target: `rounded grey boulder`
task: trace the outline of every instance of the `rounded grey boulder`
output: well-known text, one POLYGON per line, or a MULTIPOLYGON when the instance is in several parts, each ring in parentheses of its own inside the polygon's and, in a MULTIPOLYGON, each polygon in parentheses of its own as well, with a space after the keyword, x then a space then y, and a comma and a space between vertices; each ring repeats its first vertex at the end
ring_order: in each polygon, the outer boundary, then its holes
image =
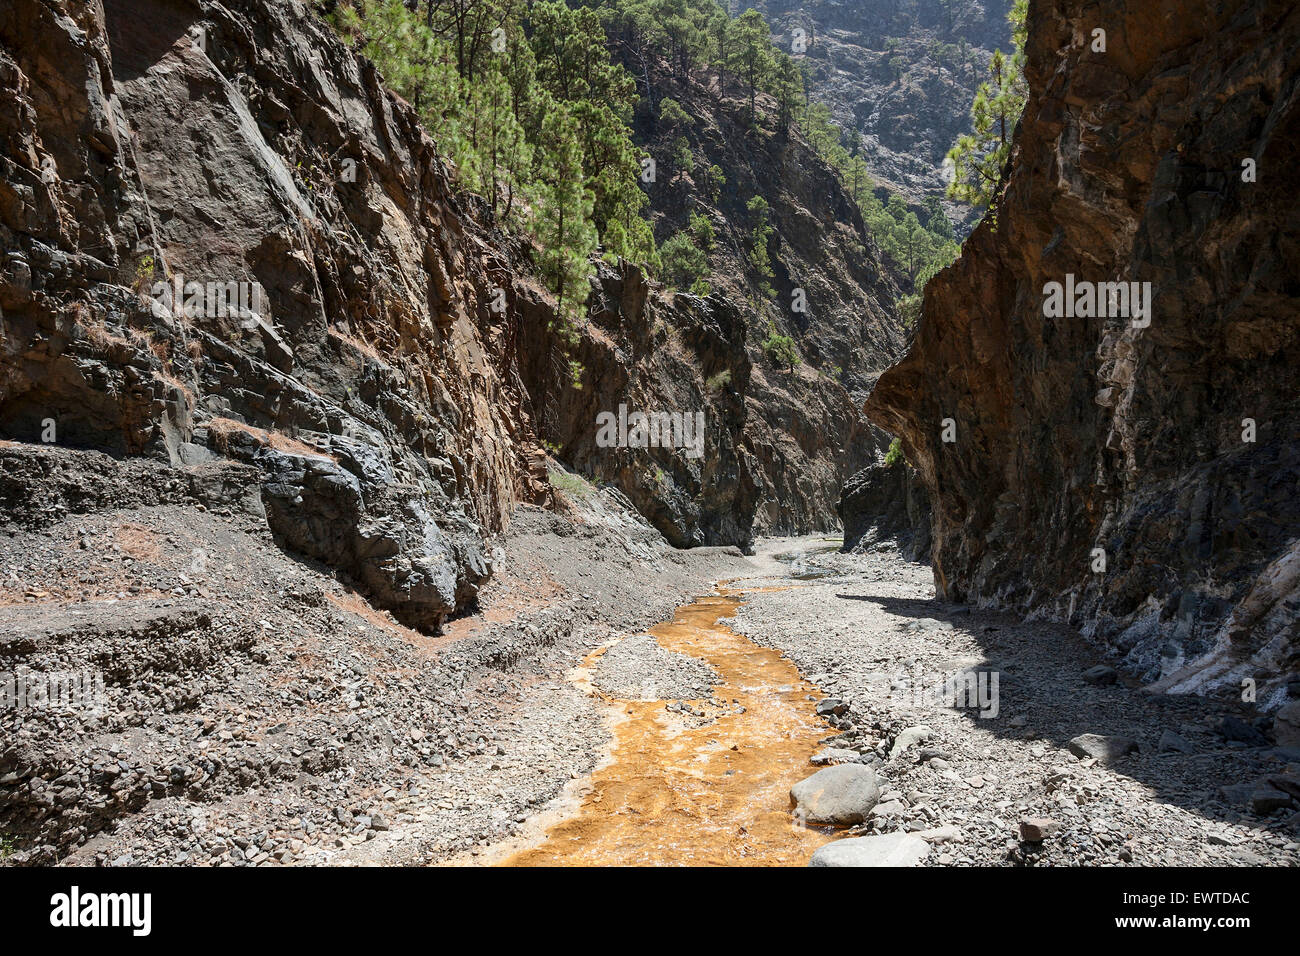
POLYGON ((863 822, 879 799, 880 792, 875 772, 869 767, 858 764, 843 764, 821 770, 792 787, 790 797, 796 815, 808 824, 847 826, 863 822))
POLYGON ((929 853, 929 844, 921 838, 905 833, 890 834, 837 840, 818 849, 810 859, 809 867, 910 867, 920 864, 929 853))

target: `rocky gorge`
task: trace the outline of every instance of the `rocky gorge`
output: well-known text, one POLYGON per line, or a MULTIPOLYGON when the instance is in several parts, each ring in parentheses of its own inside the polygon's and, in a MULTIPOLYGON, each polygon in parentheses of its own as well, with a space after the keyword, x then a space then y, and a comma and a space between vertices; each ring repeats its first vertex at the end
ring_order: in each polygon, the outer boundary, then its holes
MULTIPOLYGON (((409 25, 435 4, 262 0, 0 0, 0 317, 0 864, 97 866, 465 865, 1284 866, 1300 862, 1300 515, 1297 511, 1295 203, 1287 193, 1295 124, 1300 14, 1281 3, 1035 1, 1028 11, 1027 102, 990 210, 961 211, 962 256, 926 284, 885 251, 829 147, 792 120, 791 86, 743 92, 745 51, 690 67, 689 3, 619 5, 627 20, 597 20, 598 46, 638 92, 626 118, 629 148, 659 171, 636 186, 657 249, 690 247, 704 268, 684 282, 671 265, 630 262, 593 238, 576 309, 548 277, 544 230, 513 228, 452 158, 464 144, 429 134, 430 103, 404 98, 337 16, 344 7, 409 25), (54 705, 42 674, 95 676, 91 706, 54 705), (620 42, 663 14, 665 46, 620 42), (650 441, 628 439, 628 415, 662 416, 650 441), (1048 306, 1051 284, 1103 293, 1048 306), (918 324, 899 303, 925 285, 918 324)), ((793 67, 868 160, 881 192, 933 200, 941 155, 969 121, 972 85, 1006 32, 1006 3, 766 3, 758 59, 809 29, 815 42, 793 67)), ((518 200, 535 225, 552 212, 542 187, 518 200)), ((492 17, 512 3, 463 5, 492 17)))

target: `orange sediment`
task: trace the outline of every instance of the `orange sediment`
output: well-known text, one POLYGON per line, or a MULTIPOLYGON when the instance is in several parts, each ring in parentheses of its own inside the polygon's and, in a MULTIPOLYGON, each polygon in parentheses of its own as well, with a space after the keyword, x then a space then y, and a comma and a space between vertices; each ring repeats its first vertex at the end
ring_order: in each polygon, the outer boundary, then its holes
MULTIPOLYGON (((706 660, 722 677, 710 701, 692 702, 695 710, 716 718, 696 727, 699 720, 667 710, 666 701, 624 701, 600 695, 627 715, 615 725, 612 758, 592 773, 591 785, 577 813, 549 828, 543 841, 504 860, 505 865, 804 865, 813 851, 833 836, 797 826, 789 813, 789 787, 813 772, 808 759, 831 730, 815 716, 808 696, 819 693, 786 658, 739 635, 721 622, 741 603, 741 592, 726 589, 677 610, 673 620, 649 630, 663 648, 706 660)), ((604 649, 588 658, 592 665, 604 649)))

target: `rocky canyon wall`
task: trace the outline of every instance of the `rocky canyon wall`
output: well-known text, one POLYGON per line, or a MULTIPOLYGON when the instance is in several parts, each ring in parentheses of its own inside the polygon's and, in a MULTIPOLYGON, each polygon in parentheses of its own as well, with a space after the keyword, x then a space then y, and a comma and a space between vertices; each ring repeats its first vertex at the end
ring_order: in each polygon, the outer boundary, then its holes
MULTIPOLYGON (((210 489, 232 463, 252 467, 259 493, 240 502, 261 512, 280 545, 342 573, 413 626, 431 628, 470 603, 492 569, 491 537, 504 527, 516 502, 551 500, 546 454, 620 489, 676 545, 748 543, 756 532, 831 528, 839 485, 872 452, 855 440, 866 428, 849 388, 863 388, 902 346, 893 295, 864 227, 827 168, 799 141, 755 134, 741 151, 737 117, 713 108, 703 91, 694 146, 727 169, 729 185, 712 205, 682 176, 663 184, 653 206, 664 236, 699 209, 716 221, 723 251, 713 296, 669 294, 632 267, 601 264, 576 347, 557 334, 552 300, 535 277, 529 242, 487 227, 476 198, 463 193, 408 103, 384 89, 382 76, 301 4, 290 0, 11 0, 0 18, 0 86, 11 106, 0 120, 0 438, 158 458, 186 473, 182 485, 210 489), (742 272, 746 201, 762 188, 772 191, 777 294, 787 304, 795 286, 809 290, 811 318, 783 317, 808 361, 796 373, 764 366, 760 345, 771 320, 748 300, 742 272), (631 409, 706 415, 704 454, 598 446, 596 415, 631 409), (575 388, 569 359, 583 368, 575 388)), ((95 497, 71 494, 44 506, 31 501, 26 467, 14 466, 0 490, 23 520, 40 521, 41 508, 91 508, 95 497)))
POLYGON ((907 356, 882 376, 867 404, 869 418, 897 435, 932 495, 935 578, 942 596, 1009 607, 1068 622, 1112 646, 1130 671, 1167 689, 1196 689, 1253 677, 1274 693, 1296 668, 1300 599, 1300 297, 1296 180, 1300 130, 1300 10, 1285 2, 1153 2, 1136 5, 1055 0, 1031 3, 1027 73, 1031 90, 995 223, 987 219, 966 243, 961 259, 929 285, 917 336, 907 356), (1046 317, 1048 282, 1150 282, 1150 320, 1075 308, 1075 317, 1046 317), (1105 53, 1095 49, 1098 29, 1105 31, 1105 53))
POLYGON ((147 455, 196 469, 228 456, 259 466, 266 519, 282 544, 344 572, 413 624, 431 626, 468 601, 491 570, 484 535, 502 527, 515 500, 543 495, 506 327, 487 307, 492 286, 511 282, 508 264, 488 246, 450 190, 446 169, 405 103, 385 92, 373 67, 353 56, 298 3, 106 0, 105 4, 14 0, 0 25, 0 82, 11 105, 0 117, 0 233, 6 258, 0 272, 0 416, 4 437, 147 455))

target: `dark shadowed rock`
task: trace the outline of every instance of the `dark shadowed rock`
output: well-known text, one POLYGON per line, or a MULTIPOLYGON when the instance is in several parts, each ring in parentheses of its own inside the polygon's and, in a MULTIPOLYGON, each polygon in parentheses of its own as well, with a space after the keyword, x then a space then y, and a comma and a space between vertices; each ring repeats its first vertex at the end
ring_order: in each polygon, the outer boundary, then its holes
POLYGON ((844 550, 849 551, 886 539, 895 539, 904 557, 913 560, 924 560, 928 557, 930 515, 928 494, 914 471, 902 462, 887 467, 881 457, 876 463, 853 474, 844 485, 837 508, 844 530, 844 550))
POLYGON ((1103 762, 1109 762, 1140 750, 1138 742, 1130 738, 1119 736, 1106 736, 1089 733, 1077 736, 1068 742, 1068 748, 1072 754, 1082 759, 1091 757, 1103 762))
POLYGON ((1277 745, 1283 748, 1300 748, 1300 701, 1293 701, 1280 708, 1274 716, 1274 734, 1277 745))
POLYGON ((1085 671, 1083 677, 1087 683, 1101 686, 1105 686, 1113 684, 1117 681, 1118 675, 1114 668, 1107 665, 1098 665, 1085 671))
POLYGON ((1159 740, 1157 746, 1158 753, 1174 753, 1191 754, 1196 752, 1195 746, 1183 737, 1170 730, 1165 730, 1159 740))
POLYGON ((1267 746, 1269 742, 1267 737, 1258 729, 1252 725, 1238 718, 1230 716, 1225 716, 1216 722, 1214 728, 1216 733, 1227 741, 1234 741, 1257 747, 1267 746))

